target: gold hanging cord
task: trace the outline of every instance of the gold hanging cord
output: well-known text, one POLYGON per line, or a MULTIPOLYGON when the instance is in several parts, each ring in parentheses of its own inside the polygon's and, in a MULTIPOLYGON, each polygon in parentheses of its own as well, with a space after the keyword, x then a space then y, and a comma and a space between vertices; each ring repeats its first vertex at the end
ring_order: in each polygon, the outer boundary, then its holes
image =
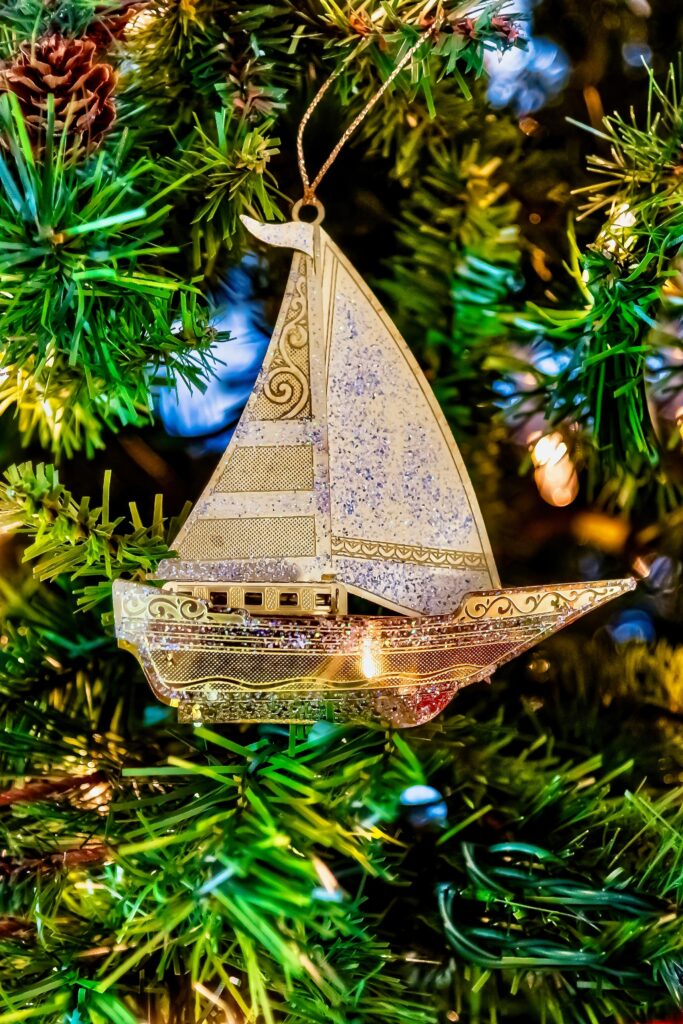
POLYGON ((308 121, 330 86, 343 70, 343 65, 336 69, 323 84, 315 95, 302 117, 297 134, 297 149, 298 165, 303 187, 303 196, 294 206, 292 214, 296 217, 303 206, 311 205, 318 207, 319 217, 323 207, 316 198, 316 191, 323 178, 339 154, 342 148, 392 83, 427 39, 436 34, 441 24, 441 19, 436 19, 425 33, 408 49, 381 86, 372 96, 347 128, 311 182, 306 168, 303 144, 303 134, 308 121))

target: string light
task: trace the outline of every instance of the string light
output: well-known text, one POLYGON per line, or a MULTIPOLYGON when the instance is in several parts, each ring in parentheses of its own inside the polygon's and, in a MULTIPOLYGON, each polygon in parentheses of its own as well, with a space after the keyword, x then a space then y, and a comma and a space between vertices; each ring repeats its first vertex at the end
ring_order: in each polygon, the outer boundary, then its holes
POLYGON ((126 31, 127 36, 131 36, 135 32, 143 30, 153 23, 158 16, 154 10, 147 6, 134 14, 127 26, 126 31))
POLYGON ((361 668, 364 676, 368 679, 373 679, 380 675, 382 670, 382 663, 376 642, 372 637, 366 636, 363 641, 361 660, 361 668))
POLYGON ((579 489, 577 472, 563 436, 558 430, 549 434, 543 435, 537 439, 532 435, 529 440, 531 446, 531 457, 535 468, 534 475, 539 494, 547 503, 557 507, 565 507, 575 500, 579 489))
POLYGON ((683 405, 679 405, 675 411, 674 416, 677 428, 683 440, 683 405))
POLYGON ((637 236, 631 232, 631 228, 636 224, 636 217, 628 203, 624 202, 615 207, 613 215, 599 236, 598 241, 603 251, 613 254, 624 254, 634 246, 637 240, 637 236))

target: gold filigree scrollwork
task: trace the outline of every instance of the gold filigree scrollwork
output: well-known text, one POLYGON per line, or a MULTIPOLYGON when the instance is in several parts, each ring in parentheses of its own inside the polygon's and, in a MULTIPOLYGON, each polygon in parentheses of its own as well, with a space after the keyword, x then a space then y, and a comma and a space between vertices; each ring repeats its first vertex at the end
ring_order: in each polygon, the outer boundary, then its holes
POLYGON ((394 561, 402 563, 409 563, 454 569, 487 571, 486 556, 481 552, 469 552, 380 541, 374 541, 334 536, 332 540, 332 553, 336 555, 371 560, 394 561))
POLYGON ((139 593, 132 589, 127 591, 122 601, 122 610, 125 617, 131 620, 139 619, 145 622, 199 622, 206 619, 208 610, 205 604, 192 597, 181 596, 161 591, 151 596, 147 595, 143 592, 139 593))
POLYGON ((308 308, 308 298, 305 257, 299 255, 293 292, 275 352, 267 368, 264 382, 255 402, 254 411, 257 418, 267 420, 309 418, 311 413, 308 308))
POLYGON ((543 588, 531 593, 525 588, 494 594, 475 594, 466 597, 458 617, 474 621, 485 619, 508 618, 579 613, 587 610, 623 592, 622 581, 617 581, 612 589, 608 583, 593 587, 587 584, 555 591, 543 588))
POLYGON ((490 676, 495 668, 586 612, 632 587, 632 582, 619 580, 590 584, 560 584, 550 589, 535 587, 472 593, 456 615, 404 618, 393 616, 360 616, 323 619, 273 614, 258 618, 243 612, 215 612, 194 598, 122 581, 114 583, 114 604, 119 642, 136 653, 157 696, 174 706, 196 707, 216 720, 242 719, 249 699, 257 702, 263 719, 300 720, 295 701, 354 700, 360 709, 381 711, 373 702, 372 694, 390 694, 397 686, 406 697, 432 692, 435 685, 459 686, 490 676), (263 705, 272 693, 274 705, 263 705))

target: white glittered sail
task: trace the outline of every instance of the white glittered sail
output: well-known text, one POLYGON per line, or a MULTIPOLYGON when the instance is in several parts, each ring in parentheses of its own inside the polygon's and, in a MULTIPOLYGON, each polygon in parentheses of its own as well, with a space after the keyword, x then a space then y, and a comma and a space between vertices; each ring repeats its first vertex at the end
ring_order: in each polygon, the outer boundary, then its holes
POLYGON ((498 579, 479 508, 453 437, 421 370, 374 295, 321 228, 308 224, 262 225, 247 219, 248 228, 264 241, 294 249, 292 269, 276 327, 261 372, 228 449, 175 543, 180 559, 163 563, 158 575, 167 579, 310 581, 331 573, 349 589, 397 610, 436 614, 455 610, 466 592, 498 586, 498 579))
POLYGON ((371 291, 339 250, 326 237, 325 244, 334 256, 333 310, 330 318, 327 385, 332 547, 336 577, 349 588, 389 606, 431 615, 457 610, 465 593, 499 586, 498 577, 479 507, 455 441, 428 383, 413 356, 371 291))

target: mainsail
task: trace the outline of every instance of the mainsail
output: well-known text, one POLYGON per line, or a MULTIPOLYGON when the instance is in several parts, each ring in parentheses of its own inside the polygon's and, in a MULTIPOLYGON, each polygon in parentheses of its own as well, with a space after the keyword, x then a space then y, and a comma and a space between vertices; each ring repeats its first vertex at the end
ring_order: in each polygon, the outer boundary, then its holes
POLYGON ((300 222, 267 226, 243 217, 252 234, 269 243, 294 249, 292 268, 280 313, 260 374, 228 448, 174 544, 180 558, 161 563, 157 577, 177 580, 318 581, 331 574, 350 590, 395 610, 437 615, 455 610, 466 592, 498 587, 499 581, 477 501, 451 433, 426 380, 402 338, 362 279, 319 226, 300 222))

